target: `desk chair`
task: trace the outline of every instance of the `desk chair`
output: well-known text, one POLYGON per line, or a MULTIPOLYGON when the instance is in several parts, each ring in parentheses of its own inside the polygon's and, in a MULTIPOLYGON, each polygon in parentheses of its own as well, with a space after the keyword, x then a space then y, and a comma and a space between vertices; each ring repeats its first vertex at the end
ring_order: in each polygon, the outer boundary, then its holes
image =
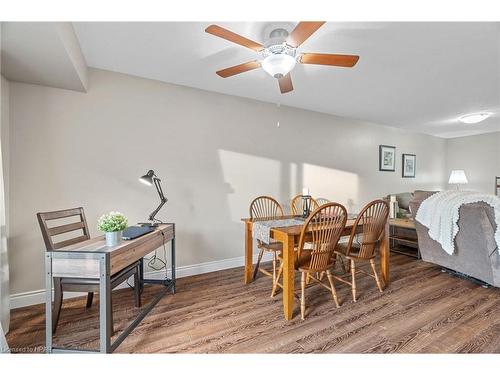
MULTIPOLYGON (((37 216, 47 251, 52 251, 90 239, 89 232, 83 208, 76 208, 57 211, 38 213, 37 216), (78 217, 78 221, 65 224, 60 224, 49 227, 48 222, 54 220, 69 219, 67 218, 78 217), (81 231, 79 236, 73 237, 57 242, 53 237, 62 235, 69 237, 68 233, 75 234, 74 231, 81 231)), ((53 318, 53 333, 55 333, 59 318, 62 305, 64 291, 79 292, 87 292, 87 299, 86 308, 90 308, 92 304, 94 292, 99 292, 99 279, 84 279, 64 277, 54 277, 54 306, 52 320, 53 318)), ((139 308, 141 304, 140 285, 140 261, 137 261, 111 276, 111 288, 113 289, 133 275, 134 276, 135 306, 139 308)), ((111 313, 111 335, 113 332, 113 322, 111 313)))

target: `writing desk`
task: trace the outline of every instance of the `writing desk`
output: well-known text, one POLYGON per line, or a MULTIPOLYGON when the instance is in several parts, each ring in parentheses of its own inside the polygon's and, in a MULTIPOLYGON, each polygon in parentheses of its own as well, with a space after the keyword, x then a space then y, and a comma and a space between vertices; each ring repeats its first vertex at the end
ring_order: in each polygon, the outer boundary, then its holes
MULTIPOLYGON (((295 255, 294 248, 298 242, 303 226, 298 224, 298 226, 280 227, 282 228, 275 227, 270 229, 270 238, 280 242, 283 244, 283 301, 283 309, 285 320, 291 320, 293 316, 294 304, 294 285, 295 267, 294 269, 295 255)), ((252 282, 253 266, 253 224, 255 221, 268 220, 277 218, 263 218, 257 219, 243 218, 242 220, 245 224, 245 262, 244 281, 247 285, 252 282)), ((387 222, 380 245, 380 257, 381 277, 385 287, 389 286, 389 259, 390 255, 389 246, 389 226, 387 222)), ((342 236, 346 236, 350 235, 355 223, 355 219, 348 219, 342 236)), ((299 216, 283 216, 279 219, 297 218, 299 216)), ((310 234, 306 233, 306 240, 310 234)), ((358 226, 357 231, 362 229, 358 226)))
POLYGON ((133 240, 122 241, 116 246, 108 247, 103 236, 98 237, 55 250, 46 252, 46 352, 93 352, 112 353, 130 333, 144 318, 167 292, 169 289, 175 294, 175 223, 160 224, 154 231, 133 240), (99 283, 99 317, 100 347, 98 351, 79 348, 71 348, 53 347, 52 342, 52 291, 53 277, 65 277, 94 280, 99 283), (110 318, 112 313, 110 276, 137 261, 171 241, 171 279, 156 280, 143 278, 143 267, 141 267, 140 284, 161 284, 165 286, 141 312, 135 320, 111 344, 111 335, 110 318))

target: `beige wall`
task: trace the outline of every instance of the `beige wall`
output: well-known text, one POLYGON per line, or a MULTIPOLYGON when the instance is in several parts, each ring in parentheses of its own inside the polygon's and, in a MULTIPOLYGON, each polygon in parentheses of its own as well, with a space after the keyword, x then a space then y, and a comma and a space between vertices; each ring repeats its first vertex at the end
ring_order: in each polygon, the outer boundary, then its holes
POLYGON ((10 303, 9 266, 8 251, 4 246, 8 244, 4 240, 8 241, 9 229, 9 171, 9 154, 10 150, 9 145, 9 83, 4 77, 0 75, 0 147, 1 153, 0 168, 3 179, 0 183, 0 198, 5 201, 0 203, 1 211, 5 208, 5 212, 0 212, 0 231, 1 229, 0 241, 0 322, 4 332, 9 332, 10 316, 10 303))
MULTIPOLYGON (((452 139, 447 139, 446 149, 447 171, 448 177, 452 169, 464 169, 469 183, 460 188, 464 190, 471 190, 494 194, 495 190, 494 186, 495 180, 495 176, 500 176, 500 132, 491 133, 452 139)), ((455 186, 449 186, 449 188, 455 188, 455 186)))
POLYGON ((0 130, 1 148, 1 152, 4 182, 5 204, 6 208, 7 228, 7 232, 8 234, 9 225, 8 221, 10 202, 9 196, 10 158, 10 144, 9 139, 10 135, 9 116, 9 82, 4 77, 0 75, 1 83, 0 85, 1 89, 1 94, 0 96, 1 100, 0 109, 1 125, 0 130))
POLYGON ((99 70, 90 70, 88 94, 19 83, 11 83, 11 277, 12 293, 43 289, 43 243, 35 216, 38 211, 84 206, 92 234, 97 235, 96 222, 99 215, 110 210, 119 210, 125 213, 132 223, 145 219, 158 203, 154 190, 139 183, 137 178, 151 168, 161 177, 168 202, 158 217, 177 223, 179 266, 243 256, 243 227, 239 219, 248 215, 249 200, 260 194, 270 194, 285 202, 307 185, 314 195, 334 199, 348 205, 353 212, 370 200, 392 192, 443 188, 445 140, 318 113, 268 104, 99 70), (397 146, 397 171, 393 172, 378 172, 378 144, 397 146), (401 152, 417 154, 417 179, 401 179, 401 152))

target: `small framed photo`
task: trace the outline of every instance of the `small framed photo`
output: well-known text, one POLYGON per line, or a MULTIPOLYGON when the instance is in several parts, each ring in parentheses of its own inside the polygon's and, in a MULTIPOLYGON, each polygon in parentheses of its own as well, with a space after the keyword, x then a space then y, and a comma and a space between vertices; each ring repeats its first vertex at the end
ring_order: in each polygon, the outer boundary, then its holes
POLYGON ((395 170, 395 160, 396 148, 392 146, 383 145, 379 145, 379 171, 389 171, 394 172, 395 170))
POLYGON ((415 176, 416 164, 416 155, 412 154, 403 154, 402 157, 402 177, 405 178, 414 178, 415 176))

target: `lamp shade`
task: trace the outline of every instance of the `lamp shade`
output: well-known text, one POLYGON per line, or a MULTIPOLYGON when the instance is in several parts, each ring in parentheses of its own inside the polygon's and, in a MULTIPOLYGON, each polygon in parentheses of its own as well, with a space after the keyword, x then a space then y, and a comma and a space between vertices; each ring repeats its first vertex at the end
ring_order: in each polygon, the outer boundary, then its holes
POLYGON ((449 184, 467 184, 468 182, 466 175, 464 170, 452 170, 449 179, 449 184))
POLYGON ((153 170, 149 170, 147 173, 139 178, 139 181, 145 184, 150 186, 153 185, 153 179, 155 175, 155 174, 153 170))

